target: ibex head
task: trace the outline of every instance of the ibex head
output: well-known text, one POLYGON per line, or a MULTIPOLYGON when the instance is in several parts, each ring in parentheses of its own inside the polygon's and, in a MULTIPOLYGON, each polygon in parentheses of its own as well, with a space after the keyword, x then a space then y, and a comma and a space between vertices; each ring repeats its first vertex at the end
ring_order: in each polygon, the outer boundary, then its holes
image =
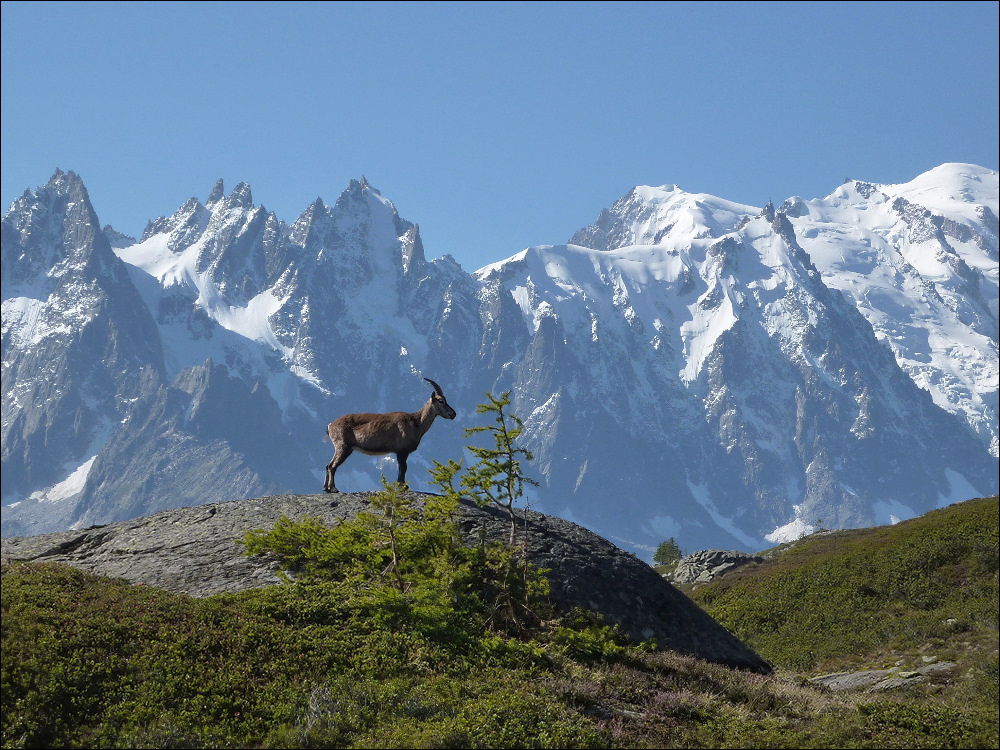
POLYGON ((437 383, 427 378, 423 378, 433 386, 434 392, 431 397, 433 412, 436 416, 441 416, 452 421, 456 416, 456 411, 448 404, 441 388, 437 383))

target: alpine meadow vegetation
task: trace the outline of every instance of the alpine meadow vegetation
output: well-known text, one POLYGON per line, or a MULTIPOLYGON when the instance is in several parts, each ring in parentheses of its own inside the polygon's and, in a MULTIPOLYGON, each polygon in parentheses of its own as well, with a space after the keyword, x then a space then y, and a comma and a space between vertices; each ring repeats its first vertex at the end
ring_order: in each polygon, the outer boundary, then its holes
POLYGON ((459 461, 434 467, 441 494, 420 499, 388 481, 370 503, 371 510, 329 527, 310 517, 247 533, 246 553, 273 555, 286 570, 285 583, 201 599, 86 573, 66 565, 14 561, 2 565, 2 747, 423 747, 938 748, 997 747, 997 498, 969 501, 890 527, 812 535, 688 593, 711 614, 778 668, 772 676, 744 672, 631 642, 592 611, 555 612, 548 603, 545 574, 523 559, 515 535, 497 543, 463 544, 455 517, 462 496, 494 504, 516 521, 515 505, 526 482, 516 441, 520 422, 506 412, 505 396, 488 403, 495 443, 464 471, 459 461), (834 693, 807 680, 828 670, 920 665, 926 657, 955 661, 956 669, 900 690, 881 693, 834 693))

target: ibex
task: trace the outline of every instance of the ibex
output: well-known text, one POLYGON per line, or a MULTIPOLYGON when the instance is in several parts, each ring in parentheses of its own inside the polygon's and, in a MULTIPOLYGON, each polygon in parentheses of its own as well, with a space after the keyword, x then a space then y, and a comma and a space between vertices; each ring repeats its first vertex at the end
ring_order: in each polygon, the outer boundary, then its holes
POLYGON ((395 453, 399 467, 398 482, 404 484, 408 457, 415 450, 437 416, 441 416, 450 420, 456 418, 456 412, 447 402, 440 385, 427 378, 423 378, 433 386, 435 392, 418 412, 364 413, 348 414, 340 417, 328 425, 326 437, 334 444, 335 455, 326 468, 325 493, 339 492, 335 485, 335 474, 338 467, 356 450, 369 455, 383 455, 395 453))

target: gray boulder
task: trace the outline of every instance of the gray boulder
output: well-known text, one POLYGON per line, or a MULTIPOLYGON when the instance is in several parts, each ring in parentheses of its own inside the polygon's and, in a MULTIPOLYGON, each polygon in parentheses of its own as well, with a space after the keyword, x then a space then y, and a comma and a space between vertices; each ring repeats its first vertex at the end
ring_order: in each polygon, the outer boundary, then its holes
POLYGON ((761 563, 765 558, 739 551, 713 549, 696 552, 681 559, 672 574, 671 579, 674 583, 683 584, 704 584, 737 567, 751 563, 761 563))
MULTIPOLYGON (((247 530, 272 527, 282 515, 295 519, 310 515, 329 525, 369 508, 370 493, 329 495, 282 495, 172 509, 141 518, 81 530, 2 539, 0 551, 5 562, 16 560, 61 562, 94 573, 200 597, 281 583, 276 560, 262 556, 246 557, 240 541, 247 530)), ((562 612, 579 606, 596 612, 637 641, 655 639, 658 647, 743 669, 769 673, 770 665, 639 559, 579 525, 529 510, 519 523, 519 533, 524 533, 529 560, 548 571, 553 605, 562 612)), ((474 545, 483 534, 488 540, 506 538, 510 521, 502 512, 463 501, 458 522, 466 542, 474 545)), ((418 505, 427 496, 415 492, 418 505)))
POLYGON ((952 662, 943 661, 924 665, 912 670, 904 670, 897 666, 893 668, 832 673, 811 678, 809 682, 815 685, 820 685, 834 692, 861 690, 868 692, 881 692, 918 684, 935 675, 952 674, 958 665, 952 662))

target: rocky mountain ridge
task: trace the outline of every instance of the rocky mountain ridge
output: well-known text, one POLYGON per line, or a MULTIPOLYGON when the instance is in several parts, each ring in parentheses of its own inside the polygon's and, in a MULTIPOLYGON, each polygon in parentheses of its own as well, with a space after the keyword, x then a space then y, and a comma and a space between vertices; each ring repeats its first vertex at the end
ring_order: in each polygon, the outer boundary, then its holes
MULTIPOLYGON (((410 461, 409 479, 419 487, 431 462, 459 458, 483 393, 510 391, 542 486, 529 498, 535 508, 573 520, 647 556, 669 535, 694 548, 760 549, 811 530, 892 522, 959 499, 996 491, 997 300, 996 173, 969 165, 945 165, 901 187, 849 182, 825 199, 754 208, 671 187, 638 187, 565 245, 532 248, 471 274, 448 256, 428 261, 418 229, 366 180, 353 181, 331 207, 318 198, 290 225, 258 205, 244 182, 227 194, 220 180, 203 203, 194 197, 171 215, 152 220, 137 243, 100 224, 78 175, 58 172, 48 184, 14 202, 3 221, 3 535, 23 535, 124 520, 162 509, 320 488, 330 454, 321 439, 326 423, 344 412, 416 410, 428 395, 423 376, 439 381, 460 417, 432 429, 410 461)), ((347 490, 377 487, 379 474, 395 461, 355 456, 337 476, 347 490)))

